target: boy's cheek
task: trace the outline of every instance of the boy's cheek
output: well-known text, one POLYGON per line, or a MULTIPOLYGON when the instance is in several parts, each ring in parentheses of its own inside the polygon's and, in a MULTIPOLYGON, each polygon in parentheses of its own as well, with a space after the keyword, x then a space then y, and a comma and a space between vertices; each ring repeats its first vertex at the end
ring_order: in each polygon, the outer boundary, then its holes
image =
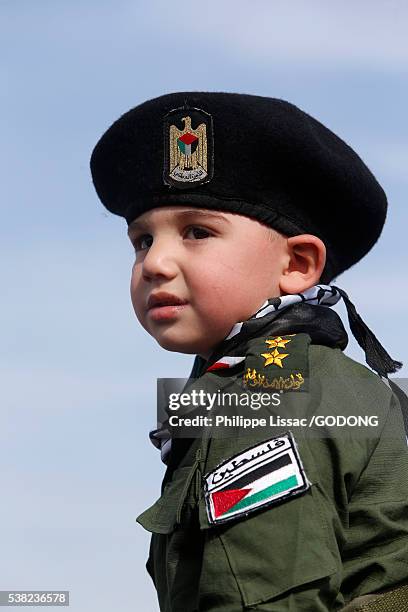
POLYGON ((146 317, 145 316, 145 311, 144 300, 141 289, 133 280, 132 276, 130 287, 130 295, 133 308, 136 316, 141 325, 146 329, 147 329, 145 321, 146 317))
POLYGON ((240 278, 233 278, 213 279, 210 291, 202 292, 202 300, 196 304, 202 312, 203 316, 207 321, 210 328, 214 326, 224 330, 226 336, 233 325, 239 321, 245 320, 255 312, 269 296, 265 293, 265 297, 258 287, 254 290, 246 284, 239 282, 240 278))
POLYGON ((135 314, 138 321, 143 328, 147 331, 149 331, 147 324, 147 320, 142 310, 139 304, 132 299, 132 303, 135 314))

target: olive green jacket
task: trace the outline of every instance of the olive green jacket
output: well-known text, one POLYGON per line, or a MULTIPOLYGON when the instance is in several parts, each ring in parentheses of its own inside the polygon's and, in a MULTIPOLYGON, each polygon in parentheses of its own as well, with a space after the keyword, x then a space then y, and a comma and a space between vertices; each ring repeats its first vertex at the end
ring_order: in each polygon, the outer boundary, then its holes
MULTIPOLYGON (((136 520, 152 534, 147 569, 156 587, 161 612, 239 612, 244 609, 270 612, 384 610, 400 610, 395 607, 365 608, 370 603, 378 605, 380 594, 408 583, 408 451, 400 405, 391 390, 376 374, 344 355, 340 349, 310 343, 309 334, 286 335, 287 344, 277 352, 287 355, 281 363, 267 363, 267 336, 256 337, 246 346, 246 360, 228 371, 207 372, 187 387, 211 390, 245 386, 252 393, 284 389, 280 407, 269 407, 263 412, 288 417, 313 417, 378 415, 378 427, 323 428, 318 425, 304 427, 278 426, 249 432, 240 430, 226 436, 215 436, 206 429, 200 437, 192 439, 173 438, 171 458, 163 483, 161 498, 136 520), (308 484, 307 490, 218 524, 210 520, 204 484, 206 475, 222 463, 260 442, 271 439, 289 431, 293 434, 308 484), (297 387, 290 383, 296 379, 304 382, 297 387)), ((400 608, 408 611, 408 592, 400 590, 406 606, 400 608)))

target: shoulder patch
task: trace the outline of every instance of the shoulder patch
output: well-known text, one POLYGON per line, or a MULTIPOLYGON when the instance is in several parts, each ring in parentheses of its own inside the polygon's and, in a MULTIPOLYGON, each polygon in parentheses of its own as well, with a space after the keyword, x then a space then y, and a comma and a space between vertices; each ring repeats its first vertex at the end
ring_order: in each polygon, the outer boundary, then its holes
POLYGON ((243 378, 243 383, 250 388, 264 388, 282 391, 297 390, 308 391, 309 361, 308 351, 311 339, 307 333, 279 336, 265 336, 251 340, 248 345, 243 378))
POLYGON ((204 477, 204 489, 208 519, 211 524, 223 523, 241 516, 245 516, 251 512, 301 494, 311 486, 305 474, 293 435, 288 432, 282 435, 269 439, 227 459, 204 477))

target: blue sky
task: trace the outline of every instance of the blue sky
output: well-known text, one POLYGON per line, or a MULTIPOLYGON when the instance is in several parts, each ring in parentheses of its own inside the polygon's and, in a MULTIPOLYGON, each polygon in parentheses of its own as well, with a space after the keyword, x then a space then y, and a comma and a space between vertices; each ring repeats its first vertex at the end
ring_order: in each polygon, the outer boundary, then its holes
MULTIPOLYGON (((354 147, 381 182, 389 198, 389 214, 382 238, 365 260, 337 280, 394 358, 407 359, 406 307, 408 147, 406 114, 408 50, 406 39, 407 5, 402 1, 353 3, 313 1, 228 0, 181 4, 160 1, 22 0, 0 0, 1 199, 0 264, 2 276, 0 450, 2 503, 0 509, 2 551, 0 559, 0 589, 69 589, 74 612, 157 610, 155 594, 144 569, 149 537, 133 519, 158 496, 163 468, 146 435, 154 422, 156 377, 186 376, 191 366, 191 356, 166 353, 138 326, 129 299, 129 281, 133 255, 124 220, 108 214, 98 200, 90 181, 89 154, 101 134, 121 114, 145 99, 175 90, 237 91, 286 98, 319 119, 354 147)), ((353 341, 347 352, 360 361, 364 357, 353 341)))

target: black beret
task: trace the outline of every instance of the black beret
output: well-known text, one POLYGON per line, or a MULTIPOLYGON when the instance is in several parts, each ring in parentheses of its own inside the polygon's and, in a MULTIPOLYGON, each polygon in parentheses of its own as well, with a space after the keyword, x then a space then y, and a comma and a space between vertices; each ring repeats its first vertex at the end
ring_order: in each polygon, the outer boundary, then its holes
POLYGON ((387 206, 385 193, 373 175, 357 154, 342 140, 318 121, 295 106, 283 100, 235 93, 180 92, 164 95, 145 102, 127 112, 108 129, 94 148, 91 158, 91 173, 96 190, 104 206, 113 213, 124 217, 129 224, 138 216, 152 208, 171 205, 187 205, 239 213, 259 220, 288 236, 309 232, 322 239, 327 249, 327 262, 321 282, 328 282, 362 258, 377 241, 385 221, 387 206))

